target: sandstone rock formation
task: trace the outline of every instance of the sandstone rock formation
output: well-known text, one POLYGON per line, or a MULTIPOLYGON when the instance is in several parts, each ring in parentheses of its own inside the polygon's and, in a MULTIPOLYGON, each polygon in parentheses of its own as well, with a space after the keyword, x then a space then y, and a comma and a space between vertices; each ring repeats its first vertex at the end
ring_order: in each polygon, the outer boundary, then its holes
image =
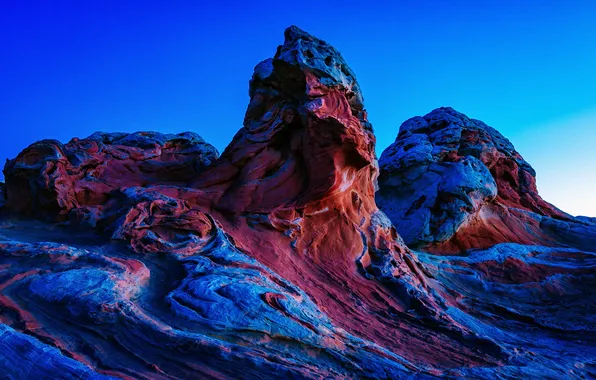
POLYGON ((586 250, 596 250, 596 231, 585 222, 565 213, 542 199, 537 190, 534 170, 515 149, 509 141, 495 129, 478 120, 471 119, 451 108, 440 108, 422 117, 415 117, 403 123, 395 142, 383 152, 380 161, 379 191, 377 195, 377 203, 395 225, 407 244, 440 252, 458 252, 471 248, 487 248, 499 243, 514 242, 525 244, 570 245, 586 250))
MULTIPOLYGON (((117 133, 106 133, 98 132, 84 139, 73 138, 67 145, 54 140, 43 140, 30 145, 14 159, 7 162, 5 169, 7 207, 9 211, 38 216, 44 214, 60 220, 67 220, 69 213, 88 206, 93 206, 99 208, 109 200, 110 195, 113 191, 134 186, 149 186, 155 184, 168 184, 183 185, 189 182, 203 169, 218 157, 216 149, 195 133, 189 132, 165 135, 157 132, 117 133)), ((96 210, 84 210, 90 212, 96 210)))
MULTIPOLYGON (((595 300, 588 294, 585 306, 578 301, 594 283, 594 255, 577 249, 501 247, 471 257, 441 257, 411 251, 374 200, 378 170, 375 154, 375 139, 355 76, 335 48, 296 27, 289 27, 274 57, 257 64, 249 89, 250 100, 244 124, 221 156, 196 134, 97 134, 65 144, 47 140, 35 143, 6 165, 6 204, 0 226, 0 369, 14 378, 34 377, 69 378, 240 378, 252 379, 303 378, 453 378, 586 377, 594 374, 594 335, 589 309, 595 300), (570 310, 553 318, 581 318, 581 323, 548 320, 549 304, 561 307, 571 298, 570 310), (524 296, 532 292, 532 281, 543 281, 535 292, 545 304, 532 305, 524 296), (494 294, 483 298, 482 287, 501 281, 504 285, 494 294), (510 302, 504 295, 514 283, 525 285, 510 302), (533 306, 540 314, 528 322, 533 306)), ((455 168, 439 171, 451 184, 442 188, 455 194, 464 179, 470 196, 459 201, 468 203, 497 202, 502 187, 480 159, 465 158, 455 168)), ((508 196, 508 205, 527 203, 524 212, 531 213, 544 206, 537 198, 508 196)), ((579 240, 584 230, 573 230, 579 240)), ((586 218, 581 226, 594 225, 586 218)))

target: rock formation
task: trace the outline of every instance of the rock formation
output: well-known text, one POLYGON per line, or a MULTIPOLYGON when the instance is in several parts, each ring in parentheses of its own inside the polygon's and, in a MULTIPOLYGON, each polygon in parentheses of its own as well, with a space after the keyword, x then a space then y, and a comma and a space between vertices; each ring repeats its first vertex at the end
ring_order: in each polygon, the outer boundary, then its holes
POLYGON ((186 185, 204 168, 218 157, 218 151, 195 133, 189 132, 165 135, 157 132, 117 133, 106 133, 98 132, 84 139, 73 138, 67 145, 54 140, 43 140, 30 145, 14 159, 7 162, 5 168, 7 208, 11 211, 27 215, 46 215, 59 220, 67 219, 70 213, 79 214, 99 211, 87 207, 101 208, 109 199, 112 191, 135 186, 144 187, 159 184, 186 185))
POLYGON ((379 191, 377 195, 377 203, 395 225, 407 244, 437 252, 459 252, 472 248, 487 248, 499 243, 512 242, 525 244, 556 245, 569 245, 586 250, 596 251, 596 230, 588 226, 588 222, 568 215, 542 199, 537 190, 534 170, 515 149, 509 141, 495 129, 478 120, 471 119, 451 108, 440 108, 422 117, 415 117, 403 123, 395 142, 383 152, 380 161, 379 191))
MULTIPOLYGON (((93 378, 372 378, 497 378, 587 376, 594 375, 593 322, 587 311, 595 300, 590 294, 579 300, 594 283, 594 255, 575 248, 529 248, 519 245, 497 246, 468 257, 436 256, 410 250, 374 200, 379 169, 375 155, 375 139, 355 76, 335 48, 295 27, 289 27, 274 57, 257 64, 249 89, 250 100, 243 126, 219 158, 215 149, 195 134, 165 135, 156 133, 98 134, 66 144, 46 140, 33 144, 5 166, 6 200, 0 224, 0 366, 10 377, 93 378), (571 309, 548 320, 548 305, 560 305, 572 298, 571 309), (525 284, 510 301, 504 295, 514 284, 525 284), (501 282, 495 293, 483 298, 483 287, 501 282), (542 298, 534 305, 524 298, 533 291, 542 298), (579 318, 581 323, 565 322, 557 318, 579 318), (540 312, 533 320, 527 320, 533 309, 540 312), (561 359, 558 346, 569 354, 561 359), (534 291, 532 281, 543 281, 534 291)), ((455 167, 436 169, 448 183, 440 191, 456 194, 464 180, 469 215, 491 202, 564 222, 577 221, 532 195, 514 196, 532 188, 528 183, 500 183, 480 158, 461 158, 455 167)), ((464 224, 472 217, 455 215, 453 206, 441 206, 453 225, 464 224)), ((440 231, 447 241, 458 227, 447 227, 440 231)), ((518 172, 529 170, 517 154, 518 172)), ((589 230, 594 223, 586 218, 581 223, 589 230)), ((584 230, 576 229, 577 241, 584 230)))

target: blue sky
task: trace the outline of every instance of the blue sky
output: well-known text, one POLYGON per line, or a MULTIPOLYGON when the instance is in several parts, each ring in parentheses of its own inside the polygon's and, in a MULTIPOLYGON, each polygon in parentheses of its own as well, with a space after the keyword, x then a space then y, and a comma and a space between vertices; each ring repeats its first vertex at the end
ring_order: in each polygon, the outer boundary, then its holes
POLYGON ((596 216, 596 53, 596 1, 396 1, 392 2, 280 1, 227 2, 183 1, 160 2, 144 1, 3 1, 0 6, 0 129, 0 160, 11 158, 30 143, 41 138, 55 138, 65 142, 74 136, 84 137, 97 130, 116 131, 158 130, 163 132, 196 131, 221 151, 241 126, 248 99, 247 89, 254 65, 273 55, 286 27, 294 24, 337 46, 356 73, 364 93, 366 107, 376 132, 378 154, 395 139, 400 124, 406 119, 441 106, 451 106, 502 131, 538 172, 538 186, 544 198, 570 213, 596 216))

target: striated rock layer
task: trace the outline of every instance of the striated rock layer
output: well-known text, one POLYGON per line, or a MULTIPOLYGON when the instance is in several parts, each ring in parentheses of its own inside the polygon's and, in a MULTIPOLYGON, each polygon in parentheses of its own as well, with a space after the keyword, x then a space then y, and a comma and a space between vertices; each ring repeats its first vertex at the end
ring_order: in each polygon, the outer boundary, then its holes
MULTIPOLYGON (((146 132, 129 135, 100 133, 64 144, 46 140, 33 144, 5 166, 6 200, 0 224, 0 368, 12 378, 248 378, 451 378, 588 377, 594 374, 593 296, 586 290, 594 286, 594 255, 579 248, 529 248, 520 245, 498 246, 466 257, 434 255, 411 251, 374 200, 379 170, 375 155, 375 139, 355 76, 335 48, 295 27, 289 27, 274 57, 257 64, 249 89, 250 100, 244 124, 221 156, 196 134, 165 135, 146 132), (491 285, 494 294, 482 294, 491 285), (560 313, 547 316, 557 306, 560 313)), ((468 177, 471 203, 495 202, 565 223, 577 221, 532 195, 514 198, 521 184, 499 199, 502 185, 491 174, 480 159, 466 159, 462 165, 441 172, 444 180, 456 182, 468 177)), ((588 231, 594 223, 586 217, 580 220, 588 231)), ((584 232, 578 228, 575 241, 581 241, 584 232)))
POLYGON ((395 225, 407 244, 437 252, 459 252, 472 248, 487 248, 499 243, 509 242, 555 246, 568 245, 585 250, 596 251, 596 230, 587 219, 573 218, 542 199, 538 193, 534 170, 503 135, 481 121, 472 119, 450 108, 439 108, 422 117, 415 117, 403 123, 395 142, 383 152, 380 161, 379 191, 377 195, 377 203, 395 225))

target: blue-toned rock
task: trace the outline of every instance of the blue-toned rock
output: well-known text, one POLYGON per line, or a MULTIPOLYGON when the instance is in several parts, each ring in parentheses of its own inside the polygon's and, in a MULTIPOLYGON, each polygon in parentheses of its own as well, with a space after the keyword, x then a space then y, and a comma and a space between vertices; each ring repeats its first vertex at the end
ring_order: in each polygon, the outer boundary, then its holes
POLYGON ((0 324, 0 366, 2 379, 61 379, 102 380, 117 379, 114 377, 101 375, 90 368, 71 358, 65 356, 57 349, 45 344, 30 336, 20 333, 5 325, 0 324))
POLYGON ((473 119, 450 108, 439 108, 422 117, 415 117, 402 123, 396 141, 382 153, 380 160, 379 190, 376 195, 378 205, 389 217, 407 244, 439 252, 459 252, 472 248, 485 248, 504 242, 551 245, 571 245, 590 251, 596 229, 583 227, 584 223, 543 200, 538 193, 534 170, 515 149, 511 142, 496 130, 481 121, 473 119))

